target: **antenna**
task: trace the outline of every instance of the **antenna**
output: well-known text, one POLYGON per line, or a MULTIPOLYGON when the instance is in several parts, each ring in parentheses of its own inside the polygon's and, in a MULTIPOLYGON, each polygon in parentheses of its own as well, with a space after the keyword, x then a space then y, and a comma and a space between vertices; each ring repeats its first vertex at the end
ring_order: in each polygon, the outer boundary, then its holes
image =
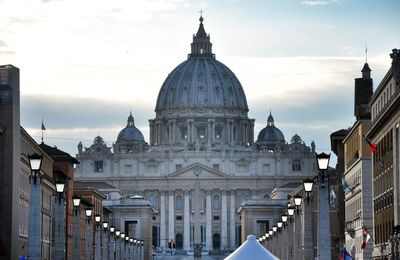
POLYGON ((202 16, 202 15, 204 12, 205 11, 201 10, 199 12, 201 16, 202 16))
POLYGON ((367 44, 365 44, 365 63, 367 63, 367 59, 368 53, 367 44))

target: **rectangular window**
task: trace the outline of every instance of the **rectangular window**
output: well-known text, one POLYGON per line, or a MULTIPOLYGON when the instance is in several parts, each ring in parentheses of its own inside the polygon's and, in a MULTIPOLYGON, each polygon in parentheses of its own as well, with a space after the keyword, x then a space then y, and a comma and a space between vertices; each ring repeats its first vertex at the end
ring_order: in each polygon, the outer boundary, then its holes
POLYGON ((205 128, 197 128, 198 138, 201 139, 205 139, 206 137, 205 128))
POLYGON ((213 164, 213 168, 214 170, 218 170, 219 172, 219 164, 213 164))
POLYGON ((269 230, 269 221, 267 220, 257 220, 257 229, 256 233, 257 231, 257 236, 261 236, 268 232, 269 230))
POLYGON ((248 172, 248 164, 240 163, 235 167, 237 167, 237 171, 240 172, 248 172))
POLYGON ((176 164, 176 171, 178 171, 182 169, 182 165, 180 164, 176 164))
POLYGON ((292 171, 301 171, 301 160, 293 160, 292 163, 292 171))
POLYGON ((147 172, 155 173, 158 172, 158 165, 156 164, 147 164, 146 167, 147 172))
POLYGON ((219 220, 220 219, 219 216, 213 216, 213 220, 219 220))
POLYGON ((126 165, 125 166, 125 173, 132 173, 132 165, 128 164, 126 165))
POLYGON ((176 218, 176 220, 182 220, 182 216, 181 215, 177 215, 176 218))
POLYGON ((188 137, 187 132, 187 128, 186 127, 182 127, 181 129, 180 127, 181 139, 187 139, 188 137))
POLYGON ((215 139, 221 139, 222 137, 222 128, 215 128, 215 139))
POLYGON ((103 161, 94 161, 94 172, 103 172, 103 161))
POLYGON ((270 164, 263 164, 263 172, 265 173, 269 173, 270 171, 270 164))

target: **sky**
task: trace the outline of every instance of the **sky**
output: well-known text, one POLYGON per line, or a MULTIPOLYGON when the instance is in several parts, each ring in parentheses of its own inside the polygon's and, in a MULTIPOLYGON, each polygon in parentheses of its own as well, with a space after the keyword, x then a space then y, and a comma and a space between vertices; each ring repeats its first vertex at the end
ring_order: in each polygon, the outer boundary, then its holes
MULTIPOLYGON (((255 119, 255 135, 264 127, 271 110, 276 125, 284 134, 287 142, 295 134, 299 134, 307 145, 315 141, 318 152, 330 153, 330 134, 340 129, 351 127, 355 121, 353 109, 354 93, 354 79, 361 77, 361 70, 367 56, 376 89, 391 64, 390 53, 393 48, 400 48, 399 19, 400 0, 221 0, 215 1, 164 0, 0 0, 0 65, 11 64, 20 68, 21 125, 40 143, 41 127, 42 118, 45 124, 44 141, 75 156, 77 152, 77 145, 80 141, 88 148, 98 134, 110 145, 115 141, 120 130, 125 127, 127 118, 132 110, 136 125, 149 141, 148 120, 155 117, 154 109, 158 93, 168 73, 187 58, 193 33, 197 32, 199 21, 199 11, 203 10, 205 30, 210 36, 217 59, 227 65, 239 79, 245 91, 249 108, 249 117, 255 119)), ((333 157, 331 166, 337 161, 333 157)))

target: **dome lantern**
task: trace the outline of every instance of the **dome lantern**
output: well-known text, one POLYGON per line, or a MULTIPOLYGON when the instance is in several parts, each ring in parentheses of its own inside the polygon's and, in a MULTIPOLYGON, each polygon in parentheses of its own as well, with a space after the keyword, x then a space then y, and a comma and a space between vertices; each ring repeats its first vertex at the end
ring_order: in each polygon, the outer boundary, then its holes
POLYGON ((203 23, 204 19, 201 15, 199 20, 200 22, 199 28, 197 32, 193 37, 193 41, 191 45, 191 52, 188 56, 189 58, 198 57, 211 57, 215 59, 215 54, 212 53, 212 44, 210 41, 210 37, 205 31, 203 23))

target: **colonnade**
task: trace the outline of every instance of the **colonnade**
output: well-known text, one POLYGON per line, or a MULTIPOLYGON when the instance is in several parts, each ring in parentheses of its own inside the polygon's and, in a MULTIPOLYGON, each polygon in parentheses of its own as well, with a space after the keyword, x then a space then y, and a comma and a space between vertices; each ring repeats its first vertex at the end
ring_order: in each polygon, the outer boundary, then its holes
MULTIPOLYGON (((212 201, 212 190, 203 190, 201 198, 194 198, 194 190, 183 190, 183 250, 191 250, 194 237, 194 234, 191 242, 191 226, 200 225, 205 226, 205 241, 202 242, 205 244, 205 250, 213 250, 213 233, 220 233, 220 249, 223 250, 234 249, 236 246, 236 222, 235 191, 229 191, 223 190, 218 193, 219 197, 219 203, 218 214, 221 227, 217 230, 212 230, 213 222, 213 212, 217 210, 213 208, 212 201), (195 223, 195 218, 191 216, 195 208, 190 208, 190 200, 196 200, 198 199, 204 201, 204 194, 205 196, 205 205, 202 205, 201 210, 205 215, 205 223, 195 223)), ((175 215, 176 209, 175 201, 176 193, 173 189, 168 191, 161 191, 160 197, 160 247, 167 248, 168 241, 175 240, 176 232, 176 224, 175 215)))

